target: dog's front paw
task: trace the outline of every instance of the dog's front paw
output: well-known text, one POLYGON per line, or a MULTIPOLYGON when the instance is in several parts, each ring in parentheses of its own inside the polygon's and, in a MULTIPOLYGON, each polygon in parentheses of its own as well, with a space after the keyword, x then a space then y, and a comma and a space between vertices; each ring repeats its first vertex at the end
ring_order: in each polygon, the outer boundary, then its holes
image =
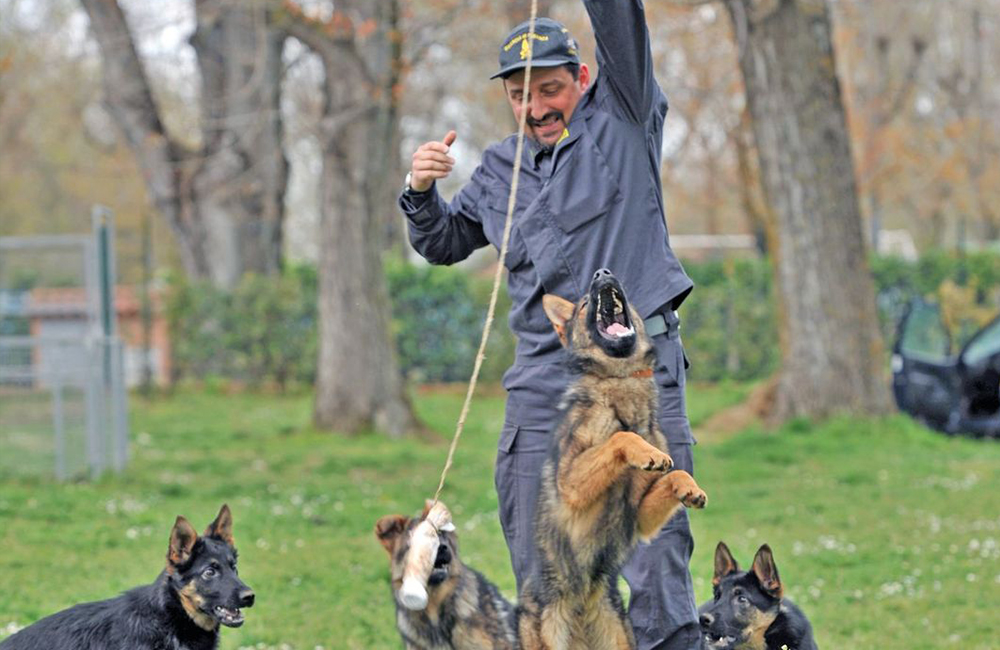
POLYGON ((673 465, 673 460, 669 455, 649 445, 649 449, 643 450, 637 450, 637 453, 632 454, 630 460, 630 466, 644 471, 659 472, 665 472, 671 469, 673 465))
POLYGON ((673 474, 674 480, 674 487, 675 497, 686 507, 699 509, 704 508, 707 502, 707 494, 700 488, 691 475, 683 471, 678 471, 673 474))
POLYGON ((670 456, 645 440, 634 432, 621 431, 614 434, 610 442, 619 461, 623 461, 627 466, 644 471, 659 472, 665 472, 673 468, 673 461, 670 456))

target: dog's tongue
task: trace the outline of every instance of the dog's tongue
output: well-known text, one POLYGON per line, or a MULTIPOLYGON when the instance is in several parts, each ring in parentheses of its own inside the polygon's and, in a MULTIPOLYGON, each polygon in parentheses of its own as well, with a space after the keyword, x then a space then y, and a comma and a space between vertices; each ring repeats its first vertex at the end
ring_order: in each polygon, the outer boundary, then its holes
POLYGON ((619 323, 615 322, 606 328, 606 332, 611 335, 619 337, 623 336, 629 333, 629 330, 623 325, 619 323))

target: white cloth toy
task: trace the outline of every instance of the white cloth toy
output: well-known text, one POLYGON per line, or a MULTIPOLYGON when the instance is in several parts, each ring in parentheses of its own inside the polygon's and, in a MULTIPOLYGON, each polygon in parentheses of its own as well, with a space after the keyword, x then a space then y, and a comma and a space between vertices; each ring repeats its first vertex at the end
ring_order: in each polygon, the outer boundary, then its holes
POLYGON ((434 566, 439 546, 439 533, 454 531, 455 527, 451 520, 451 514, 441 502, 437 502, 429 510, 422 521, 412 531, 409 549, 403 575, 403 583, 399 593, 401 604, 408 609, 416 611, 424 610, 428 604, 427 583, 434 566))

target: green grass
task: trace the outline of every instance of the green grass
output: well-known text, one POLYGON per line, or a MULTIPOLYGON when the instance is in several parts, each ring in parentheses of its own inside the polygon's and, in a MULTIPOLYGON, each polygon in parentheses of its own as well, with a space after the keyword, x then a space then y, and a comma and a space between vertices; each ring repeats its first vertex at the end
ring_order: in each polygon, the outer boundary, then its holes
MULTIPOLYGON (((11 623, 23 625, 77 602, 104 598, 154 578, 162 564, 173 516, 184 513, 200 530, 226 501, 233 508, 242 575, 259 596, 243 628, 223 632, 222 648, 291 646, 300 650, 398 648, 387 581, 387 558, 371 534, 374 521, 384 513, 416 511, 435 489, 461 400, 460 391, 419 392, 414 402, 422 418, 442 436, 439 444, 369 435, 342 437, 311 430, 309 396, 218 395, 189 392, 150 402, 132 399, 133 460, 126 474, 92 483, 57 484, 0 474, 0 634, 11 623)), ((1000 444, 945 438, 898 417, 877 420, 839 419, 817 426, 798 421, 775 433, 752 430, 696 449, 697 477, 711 498, 707 509, 691 516, 697 545, 692 566, 698 599, 709 597, 713 546, 723 538, 745 566, 760 543, 770 543, 789 593, 813 619, 820 647, 853 649, 994 648, 1000 627, 1000 444)), ((477 397, 443 495, 459 526, 464 558, 512 594, 513 580, 497 517, 492 468, 503 407, 498 397, 477 397)), ((695 426, 716 410, 741 399, 747 386, 689 386, 690 413, 695 426)))

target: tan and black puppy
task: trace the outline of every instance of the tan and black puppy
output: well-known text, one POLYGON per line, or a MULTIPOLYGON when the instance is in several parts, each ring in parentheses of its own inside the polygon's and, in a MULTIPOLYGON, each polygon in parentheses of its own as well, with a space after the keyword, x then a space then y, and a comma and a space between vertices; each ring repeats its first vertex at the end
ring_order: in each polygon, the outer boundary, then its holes
POLYGON ((139 649, 214 650, 218 647, 220 625, 239 628, 245 620, 241 609, 254 605, 255 593, 239 578, 236 567, 237 557, 232 530, 232 516, 227 505, 223 505, 214 521, 209 525, 201 537, 184 517, 178 517, 171 531, 165 568, 153 584, 136 588, 110 600, 80 604, 41 620, 0 643, 2 650, 133 650, 139 649))
POLYGON ((567 351, 576 376, 565 396, 564 417, 555 429, 551 456, 543 468, 536 517, 537 564, 519 596, 518 631, 522 650, 630 650, 637 645, 616 585, 620 571, 639 541, 649 541, 681 506, 703 508, 707 497, 687 471, 673 471, 665 437, 657 424, 657 389, 653 377, 655 350, 618 280, 604 268, 595 274, 588 294, 575 304, 550 294, 543 297, 544 308, 567 351))
POLYGON ((700 606, 699 615, 703 637, 702 650, 817 650, 810 623, 802 611, 784 596, 782 583, 770 547, 765 543, 756 552, 750 571, 741 572, 728 547, 720 541, 715 552, 713 586, 713 599, 700 606))
POLYGON ((478 572, 464 565, 459 558, 457 538, 454 532, 439 532, 439 548, 427 586, 427 605, 424 609, 413 610, 406 608, 400 596, 412 532, 427 514, 426 508, 420 518, 411 518, 400 515, 388 515, 379 519, 375 528, 376 537, 389 554, 392 590, 396 609, 396 624, 407 650, 513 650, 517 647, 514 626, 514 608, 500 593, 496 587, 478 572))

